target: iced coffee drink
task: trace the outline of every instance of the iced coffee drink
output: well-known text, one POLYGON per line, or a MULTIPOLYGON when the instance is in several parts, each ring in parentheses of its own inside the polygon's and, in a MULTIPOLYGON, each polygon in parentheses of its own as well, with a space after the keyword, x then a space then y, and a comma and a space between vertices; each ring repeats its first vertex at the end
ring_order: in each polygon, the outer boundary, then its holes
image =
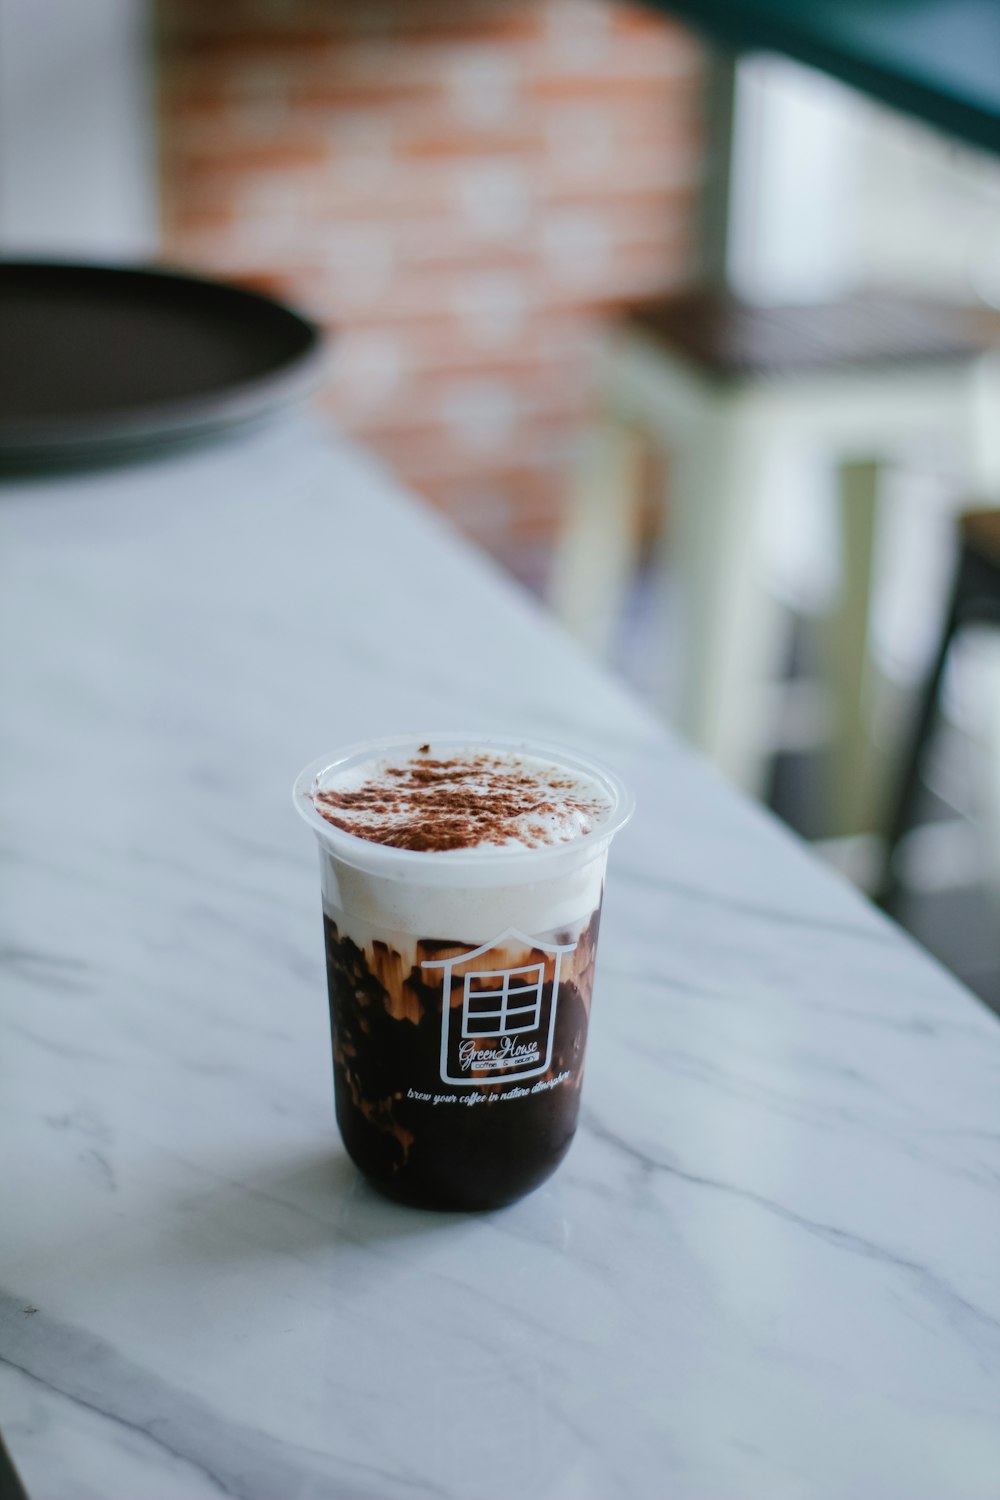
POLYGON ((357 1166, 382 1190, 406 1202, 435 1208, 478 1209, 502 1206, 534 1188, 553 1172, 571 1145, 578 1114, 606 858, 611 838, 631 813, 631 799, 612 772, 579 756, 509 739, 444 736, 367 743, 314 763, 296 781, 295 803, 319 839, 337 1119, 346 1148, 357 1166))

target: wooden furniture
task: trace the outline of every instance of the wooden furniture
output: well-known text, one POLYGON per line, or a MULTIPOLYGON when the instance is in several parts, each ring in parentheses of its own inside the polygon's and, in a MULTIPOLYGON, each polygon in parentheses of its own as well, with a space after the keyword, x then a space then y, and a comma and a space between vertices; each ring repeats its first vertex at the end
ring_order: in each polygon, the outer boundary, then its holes
POLYGON ((767 759, 767 726, 759 722, 765 686, 776 674, 775 613, 760 578, 760 543, 782 447, 807 445, 828 455, 838 474, 844 588, 832 636, 831 657, 837 728, 835 787, 838 829, 852 832, 867 821, 865 687, 870 671, 865 652, 881 467, 897 453, 932 446, 945 453, 959 481, 980 486, 992 464, 990 423, 983 420, 997 376, 988 352, 1000 335, 1000 317, 928 301, 872 295, 822 306, 750 307, 722 293, 695 291, 631 308, 606 343, 599 379, 599 411, 584 450, 552 586, 552 603, 563 621, 598 655, 606 655, 633 565, 640 454, 649 441, 670 452, 670 546, 679 596, 668 641, 679 667, 668 717, 729 776, 748 790, 760 792, 767 759))

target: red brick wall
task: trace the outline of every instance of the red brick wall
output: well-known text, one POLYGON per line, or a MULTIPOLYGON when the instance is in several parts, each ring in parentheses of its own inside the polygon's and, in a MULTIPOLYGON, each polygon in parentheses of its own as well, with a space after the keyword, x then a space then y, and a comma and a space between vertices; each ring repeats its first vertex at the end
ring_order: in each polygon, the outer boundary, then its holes
POLYGON ((380 449, 405 479, 453 516, 461 527, 515 565, 551 537, 588 393, 595 329, 620 300, 676 284, 688 265, 698 161, 699 58, 680 28, 638 7, 593 0, 160 0, 161 129, 165 254, 173 259, 275 288, 336 330, 336 369, 324 399, 343 427, 380 449))

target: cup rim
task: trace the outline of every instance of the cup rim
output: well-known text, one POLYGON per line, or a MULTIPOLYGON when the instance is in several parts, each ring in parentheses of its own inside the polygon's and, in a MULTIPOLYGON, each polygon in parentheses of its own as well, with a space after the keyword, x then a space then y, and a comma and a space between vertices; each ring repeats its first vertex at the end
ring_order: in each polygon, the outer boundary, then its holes
POLYGON ((501 884, 505 879, 518 883, 556 872, 550 867, 575 863, 585 851, 589 859, 606 850, 612 838, 631 819, 636 801, 631 791, 612 769, 599 760, 563 746, 524 735, 447 730, 388 735, 355 742, 309 762, 296 777, 292 791, 293 805, 323 845, 344 862, 375 874, 404 879, 419 876, 437 883, 443 878, 475 874, 475 883, 501 884), (424 743, 454 747, 513 751, 544 759, 591 777, 611 800, 609 818, 595 830, 560 843, 532 849, 495 850, 486 855, 475 850, 409 850, 371 842, 332 825, 316 810, 310 795, 327 775, 351 762, 398 752, 415 751, 424 743))

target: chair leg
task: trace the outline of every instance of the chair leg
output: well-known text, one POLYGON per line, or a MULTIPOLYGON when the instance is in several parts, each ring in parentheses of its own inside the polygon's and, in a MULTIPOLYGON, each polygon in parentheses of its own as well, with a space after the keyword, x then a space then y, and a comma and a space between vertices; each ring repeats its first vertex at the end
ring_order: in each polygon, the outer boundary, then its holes
POLYGON ((1000 959, 1000 660, 993 663, 992 697, 986 730, 987 774, 982 819, 986 856, 985 864, 986 886, 994 917, 993 928, 995 948, 1000 959))
POLYGON ((668 541, 675 600, 667 645, 677 666, 675 687, 666 708, 672 723, 730 779, 756 796, 763 793, 769 750, 763 709, 767 685, 773 676, 775 635, 780 610, 762 585, 760 552, 762 517, 769 495, 770 440, 763 426, 737 409, 722 406, 701 423, 672 463, 671 524, 668 541))
POLYGON ((922 692, 910 737, 899 770, 898 789, 885 839, 881 880, 873 898, 883 910, 892 913, 897 909, 901 886, 896 857, 900 841, 912 825, 920 784, 920 769, 924 753, 932 732, 937 712, 940 689, 951 645, 959 625, 965 590, 962 564, 960 563, 935 661, 922 692))
POLYGON ((838 503, 842 561, 840 594, 829 629, 830 657, 828 673, 834 710, 834 738, 830 767, 830 837, 870 831, 877 819, 877 793, 871 725, 872 666, 868 643, 873 601, 875 545, 882 466, 875 460, 851 460, 838 465, 838 503))
POLYGON ((550 588, 550 603, 559 620, 598 658, 609 659, 637 552, 637 521, 641 492, 642 461, 645 444, 640 432, 609 414, 604 414, 587 435, 581 449, 565 528, 555 557, 550 588))

